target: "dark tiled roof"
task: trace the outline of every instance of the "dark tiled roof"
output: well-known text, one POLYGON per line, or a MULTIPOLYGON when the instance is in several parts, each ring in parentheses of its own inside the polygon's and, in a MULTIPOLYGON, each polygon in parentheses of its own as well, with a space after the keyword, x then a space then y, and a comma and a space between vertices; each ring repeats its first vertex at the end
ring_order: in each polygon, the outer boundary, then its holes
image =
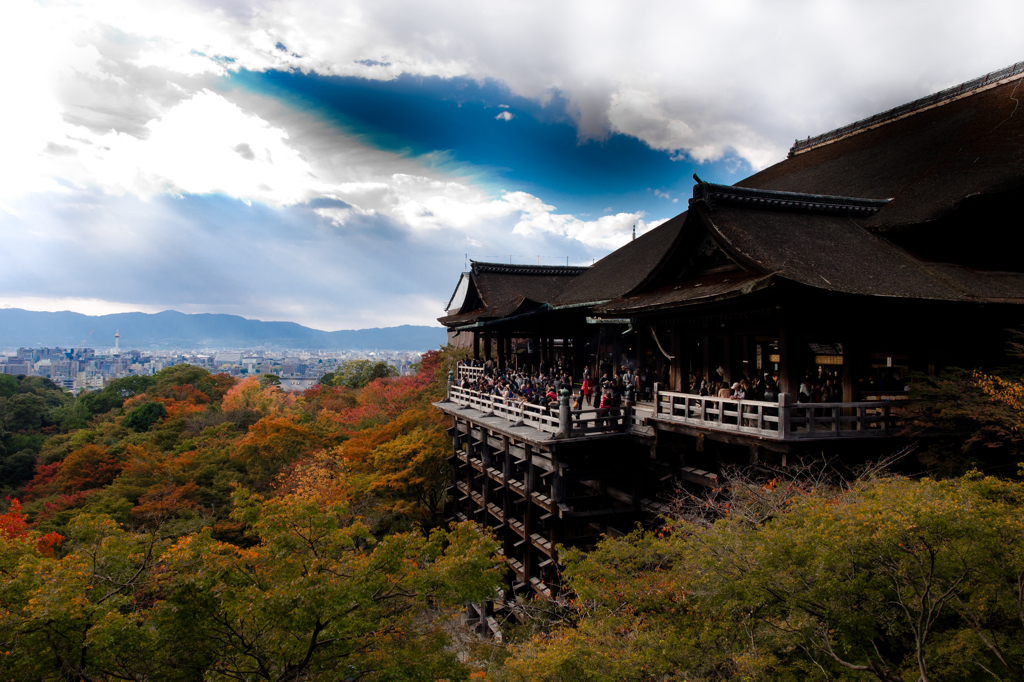
POLYGON ((816 147, 879 125, 887 123, 924 109, 944 104, 956 98, 964 96, 981 88, 989 87, 1003 80, 1016 77, 1024 72, 1024 61, 1012 65, 940 91, 825 133, 802 140, 796 140, 789 153, 790 157, 816 147))
POLYGON ((436 319, 443 325, 448 326, 456 326, 464 324, 468 324, 477 321, 479 318, 489 316, 490 310, 482 307, 478 309, 464 313, 444 316, 436 319))
POLYGON ((775 275, 816 288, 859 295, 963 301, 1008 300, 1024 301, 1024 275, 1013 273, 981 273, 967 268, 923 262, 881 237, 863 228, 848 217, 763 210, 729 205, 719 206, 712 211, 697 203, 692 211, 701 216, 719 243, 747 268, 765 275, 775 275))
POLYGON ((693 188, 693 198, 689 200, 691 205, 696 201, 702 201, 712 208, 718 203, 733 204, 761 208, 863 216, 874 214, 889 202, 884 199, 869 199, 756 189, 707 183, 694 174, 693 178, 696 182, 693 188))
POLYGON ((686 219, 686 212, 677 216, 621 247, 596 263, 568 284, 551 304, 555 306, 577 305, 610 300, 628 294, 646 281, 656 270, 676 243, 686 219))
POLYGON ((650 292, 624 297, 594 309, 597 313, 613 315, 631 315, 684 305, 709 302, 742 295, 762 289, 771 283, 773 277, 743 272, 733 272, 705 276, 697 279, 674 285, 664 287, 650 292))
POLYGON ((475 276, 483 273, 494 274, 535 275, 546 276, 574 276, 585 272, 589 268, 584 266, 563 266, 523 265, 480 262, 472 261, 472 271, 475 276))
POLYGON ((987 89, 976 88, 971 94, 931 108, 919 109, 911 114, 803 151, 738 183, 736 187, 876 199, 892 199, 887 206, 862 222, 866 227, 882 230, 935 220, 951 212, 966 196, 1006 192, 1021 185, 1024 165, 1024 108, 1017 105, 1024 96, 1024 87, 1018 89, 1023 76, 987 89))
POLYGON ((466 324, 485 319, 504 317, 528 307, 550 302, 569 282, 589 269, 584 267, 517 265, 494 263, 472 262, 471 278, 483 305, 475 310, 438 318, 441 323, 448 326, 466 324))

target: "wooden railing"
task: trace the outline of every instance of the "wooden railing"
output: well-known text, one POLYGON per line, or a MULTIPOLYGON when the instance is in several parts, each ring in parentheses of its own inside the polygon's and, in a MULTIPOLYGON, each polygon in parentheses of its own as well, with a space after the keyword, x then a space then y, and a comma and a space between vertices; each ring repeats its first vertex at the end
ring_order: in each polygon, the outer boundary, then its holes
MULTIPOLYGON (((547 433, 575 437, 599 433, 634 432, 643 433, 647 419, 683 424, 708 431, 726 432, 776 440, 796 440, 890 436, 899 432, 903 425, 892 412, 893 406, 903 401, 870 401, 843 403, 806 403, 790 404, 784 393, 778 402, 730 399, 664 391, 656 392, 652 413, 625 406, 608 409, 591 408, 569 411, 570 427, 563 431, 559 407, 540 406, 452 385, 449 391, 449 401, 507 421, 514 425, 526 425, 547 433)), ((460 377, 482 374, 482 367, 459 367, 460 377)))
MULTIPOLYGON (((486 415, 502 418, 514 425, 525 425, 553 434, 561 432, 561 420, 558 407, 540 406, 518 401, 514 399, 507 400, 498 396, 452 385, 449 390, 448 398, 451 402, 480 411, 486 415)), ((633 420, 633 410, 624 408, 570 410, 571 428, 569 436, 574 437, 594 433, 615 432, 628 430, 633 420)))
POLYGON ((527 403, 520 403, 514 400, 506 400, 501 397, 452 385, 449 391, 449 400, 456 403, 506 420, 512 423, 525 425, 551 433, 559 433, 560 423, 557 408, 552 409, 527 403))
POLYGON ((731 399, 662 391, 656 394, 653 419, 685 424, 710 431, 730 432, 778 440, 884 436, 892 436, 903 427, 890 412, 894 402, 882 401, 839 403, 807 403, 789 404, 785 394, 776 402, 731 399))
MULTIPOLYGON (((628 430, 631 420, 627 413, 627 409, 623 408, 595 408, 576 410, 571 411, 572 419, 572 429, 573 435, 628 430)), ((628 414, 632 414, 631 408, 628 414)))
POLYGON ((482 377, 484 372, 484 367, 476 367, 459 364, 457 378, 460 380, 467 377, 471 381, 475 381, 482 377))

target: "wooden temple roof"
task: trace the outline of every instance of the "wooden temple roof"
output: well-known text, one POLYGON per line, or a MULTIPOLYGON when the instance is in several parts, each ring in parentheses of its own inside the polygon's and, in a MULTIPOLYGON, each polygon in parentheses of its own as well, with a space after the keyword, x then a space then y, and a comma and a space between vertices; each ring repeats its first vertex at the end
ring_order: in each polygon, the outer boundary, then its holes
POLYGON ((1024 62, 825 134, 794 145, 789 158, 737 183, 738 187, 891 200, 886 207, 862 222, 869 229, 883 230, 935 220, 953 210, 967 196, 1005 192, 1021 186, 1024 163, 1024 108, 1018 107, 1024 88, 1020 88, 1024 62))
POLYGON ((753 272, 771 274, 815 288, 860 295, 959 301, 984 300, 992 297, 994 286, 1004 293, 999 298, 1010 297, 1024 301, 1024 273, 988 273, 952 264, 937 264, 921 260, 882 237, 862 227, 848 217, 722 205, 712 209, 696 203, 691 212, 699 215, 716 240, 736 261, 753 272))
POLYGON ((463 275, 470 278, 463 301, 454 301, 459 292, 457 288, 447 315, 438 319, 443 324, 450 327, 468 324, 485 319, 501 318, 514 314, 518 314, 552 301, 568 282, 586 271, 587 267, 526 265, 477 262, 473 261, 469 272, 463 275))
POLYGON ((596 263, 585 272, 567 284, 566 288, 551 302, 554 307, 603 302, 623 296, 642 285, 665 259, 677 242, 686 220, 684 213, 669 220, 616 250, 596 263))

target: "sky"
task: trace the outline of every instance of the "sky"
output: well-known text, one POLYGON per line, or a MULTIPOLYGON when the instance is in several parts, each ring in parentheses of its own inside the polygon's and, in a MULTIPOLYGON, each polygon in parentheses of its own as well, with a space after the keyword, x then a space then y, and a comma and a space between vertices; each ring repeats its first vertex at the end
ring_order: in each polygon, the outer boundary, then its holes
POLYGON ((483 2, 254 0, 66 1, 5 0, 6 58, 0 62, 0 254, 0 306, 100 314, 126 311, 231 313, 254 319, 291 321, 327 331, 424 323, 435 326, 468 260, 586 265, 686 209, 694 175, 728 185, 784 159, 794 139, 820 133, 1019 61, 1024 4, 1018 2, 717 0, 713 2, 483 2))

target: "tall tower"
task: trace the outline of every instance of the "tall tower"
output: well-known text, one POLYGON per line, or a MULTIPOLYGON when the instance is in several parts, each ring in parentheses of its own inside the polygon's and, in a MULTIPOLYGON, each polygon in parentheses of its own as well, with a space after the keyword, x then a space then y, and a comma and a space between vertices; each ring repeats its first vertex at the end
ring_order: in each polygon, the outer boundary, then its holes
POLYGON ((115 342, 114 355, 120 355, 119 342, 120 336, 118 328, 115 333, 115 342))

